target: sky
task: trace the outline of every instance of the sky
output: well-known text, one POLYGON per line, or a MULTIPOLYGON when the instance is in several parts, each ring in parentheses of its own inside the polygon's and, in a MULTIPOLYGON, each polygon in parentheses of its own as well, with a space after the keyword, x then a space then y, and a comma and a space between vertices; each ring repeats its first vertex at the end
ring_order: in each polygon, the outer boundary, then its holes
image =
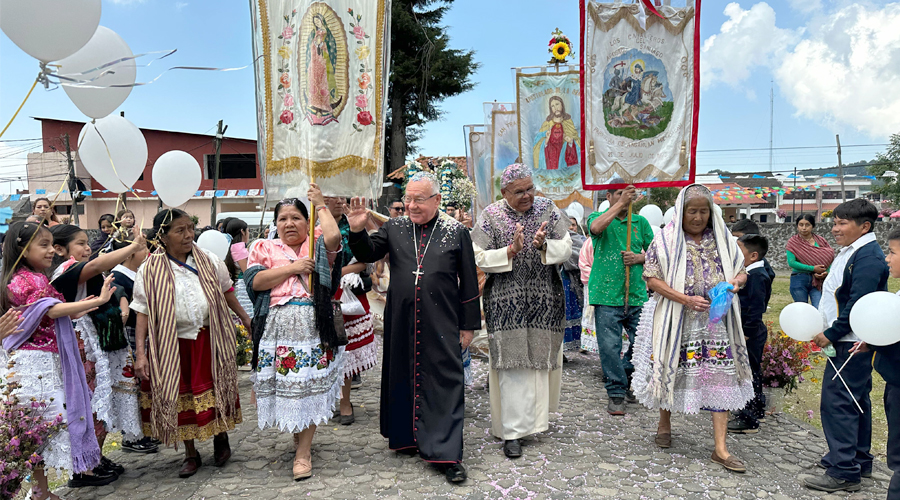
MULTIPOLYGON (((884 148, 891 134, 900 132, 900 1, 783 0, 726 2, 706 0, 700 13, 701 55, 701 94, 697 172, 719 169, 735 171, 769 170, 770 90, 774 93, 774 133, 773 172, 836 165, 835 134, 840 134, 844 163, 871 159, 884 148)), ((138 127, 212 134, 218 120, 224 120, 230 137, 256 138, 255 103, 252 70, 213 72, 163 70, 178 65, 230 68, 252 64, 249 0, 102 0, 101 24, 119 33, 135 54, 176 49, 176 54, 156 62, 153 55, 140 59, 137 77, 140 83, 164 74, 152 84, 135 88, 120 109, 138 127)), ((550 57, 545 44, 556 27, 568 35, 580 51, 578 0, 455 0, 445 18, 453 48, 473 50, 480 67, 473 78, 475 90, 443 101, 444 118, 428 125, 418 147, 427 156, 464 155, 463 125, 484 122, 482 102, 515 100, 513 67, 541 65, 550 57)), ((24 185, 10 181, 24 175, 25 153, 39 151, 40 126, 31 116, 85 120, 62 89, 46 90, 38 86, 0 142, 0 194, 24 185)), ((0 36, 0 120, 5 124, 19 106, 37 74, 38 64, 4 36, 0 36)))

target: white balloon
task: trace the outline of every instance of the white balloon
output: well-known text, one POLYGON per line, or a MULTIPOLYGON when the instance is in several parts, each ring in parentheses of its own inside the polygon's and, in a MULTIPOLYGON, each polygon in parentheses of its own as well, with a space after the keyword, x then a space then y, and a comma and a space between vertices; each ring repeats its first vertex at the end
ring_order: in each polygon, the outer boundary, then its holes
POLYGON ((0 29, 21 49, 29 55, 45 63, 62 59, 74 54, 88 42, 97 29, 101 14, 101 0, 0 0, 0 29))
POLYGON ((663 217, 663 223, 666 224, 673 220, 675 213, 675 209, 674 207, 670 207, 665 213, 663 217))
POLYGON ((211 252, 223 260, 226 258, 230 247, 228 240, 224 234, 216 230, 212 229, 206 231, 201 234, 197 241, 197 245, 201 248, 211 252))
POLYGON ((608 200, 605 200, 600 204, 598 208, 598 212, 602 212, 607 210, 610 208, 610 204, 608 200))
POLYGON ((859 338, 868 344, 879 346, 889 345, 900 341, 900 296, 884 291, 880 291, 867 294, 858 300, 851 310, 849 319, 852 330, 859 338))
POLYGON ((813 306, 808 303, 802 302, 795 302, 786 306, 779 315, 779 322, 782 330, 790 337, 798 341, 811 341, 815 336, 824 331, 824 320, 822 314, 813 306))
POLYGON ((654 237, 658 235, 661 231, 662 230, 660 227, 656 226, 651 226, 652 232, 653 230, 654 237))
POLYGON ((86 45, 72 55, 60 61, 59 74, 80 81, 93 80, 83 86, 72 83, 64 83, 63 88, 71 100, 86 116, 93 118, 102 118, 116 110, 128 97, 132 89, 131 85, 135 83, 136 67, 134 59, 129 59, 101 69, 94 69, 106 64, 125 58, 130 58, 133 54, 126 42, 115 32, 101 25, 86 45), (123 87, 111 87, 111 85, 126 85, 123 87))
POLYGON ((182 205, 192 198, 200 186, 202 174, 199 164, 195 158, 184 151, 174 150, 163 154, 155 162, 152 173, 152 179, 154 187, 160 199, 167 205, 174 207, 182 205))
POLYGON ((663 212, 659 207, 655 205, 649 204, 644 207, 640 210, 639 215, 643 216, 649 223, 653 227, 660 227, 663 223, 663 212))
POLYGON ((77 154, 91 176, 106 188, 115 193, 122 193, 128 191, 140 177, 146 165, 148 154, 147 143, 139 128, 123 117, 115 114, 85 125, 79 135, 77 154))

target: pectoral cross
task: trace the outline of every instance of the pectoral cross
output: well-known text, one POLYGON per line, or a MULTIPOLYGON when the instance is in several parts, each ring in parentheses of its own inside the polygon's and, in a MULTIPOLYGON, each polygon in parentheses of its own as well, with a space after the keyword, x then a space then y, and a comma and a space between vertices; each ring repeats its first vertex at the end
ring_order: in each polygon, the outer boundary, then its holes
POLYGON ((412 272, 412 274, 416 275, 415 285, 418 285, 419 280, 420 276, 424 274, 424 272, 420 270, 415 270, 417 271, 412 272))

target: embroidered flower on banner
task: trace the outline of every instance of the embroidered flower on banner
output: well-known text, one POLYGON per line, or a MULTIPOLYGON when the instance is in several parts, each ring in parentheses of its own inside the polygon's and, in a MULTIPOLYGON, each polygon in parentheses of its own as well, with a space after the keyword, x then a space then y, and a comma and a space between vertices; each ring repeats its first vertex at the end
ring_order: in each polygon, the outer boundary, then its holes
POLYGON ((357 114, 357 120, 361 126, 366 126, 371 125, 374 121, 372 116, 369 111, 363 111, 357 114))
POLYGON ((289 108, 293 106, 294 104, 294 99, 292 95, 288 93, 284 95, 284 106, 285 108, 289 108))
POLYGON ((363 60, 367 60, 370 54, 370 50, 368 46, 364 45, 356 49, 355 53, 356 53, 358 59, 363 60))
POLYGON ((294 119, 294 115, 292 111, 288 109, 284 109, 286 110, 283 110, 280 116, 280 121, 284 124, 288 125, 292 123, 294 119))
POLYGON ((292 50, 286 45, 281 45, 283 46, 279 48, 278 53, 283 59, 289 59, 292 53, 292 50))
POLYGON ((366 108, 368 105, 368 98, 364 95, 358 95, 356 98, 356 106, 362 108, 366 108))
POLYGON ((285 89, 289 87, 291 82, 291 79, 289 73, 283 72, 285 73, 282 73, 279 79, 281 84, 285 89))
POLYGON ((351 7, 348 11, 350 19, 349 25, 352 29, 351 32, 357 40, 358 47, 355 51, 358 60, 359 76, 357 80, 359 88, 355 101, 357 114, 356 122, 352 124, 355 131, 362 132, 364 127, 371 125, 375 122, 372 112, 368 109, 370 102, 370 92, 375 93, 370 85, 372 81, 371 73, 372 69, 369 65, 369 58, 371 51, 368 41, 369 38, 361 24, 362 20, 362 15, 355 15, 351 7))
POLYGON ((291 57, 293 53, 291 46, 295 32, 295 26, 292 22, 297 13, 295 9, 289 14, 283 16, 284 26, 277 38, 281 41, 281 45, 277 50, 278 55, 280 56, 278 68, 278 80, 277 95, 282 99, 282 110, 279 116, 279 124, 287 126, 290 129, 295 130, 296 125, 294 121, 295 114, 294 109, 296 103, 291 91, 292 75, 291 77, 292 65, 291 57))
POLYGON ((368 73, 364 73, 357 79, 358 81, 359 87, 364 90, 368 88, 370 83, 371 83, 371 78, 368 73))
POLYGON ((365 39, 366 35, 366 34, 364 30, 360 25, 357 25, 353 27, 353 33, 355 37, 359 40, 365 39))

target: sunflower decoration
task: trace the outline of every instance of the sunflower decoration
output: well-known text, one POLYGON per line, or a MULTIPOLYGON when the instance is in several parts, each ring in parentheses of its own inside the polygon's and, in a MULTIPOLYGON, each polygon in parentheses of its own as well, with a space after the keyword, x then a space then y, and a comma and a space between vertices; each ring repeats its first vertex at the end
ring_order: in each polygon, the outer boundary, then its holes
POLYGON ((549 62, 555 64, 565 64, 568 56, 572 55, 571 42, 567 36, 566 36, 557 28, 553 33, 548 45, 548 50, 552 56, 549 62))

